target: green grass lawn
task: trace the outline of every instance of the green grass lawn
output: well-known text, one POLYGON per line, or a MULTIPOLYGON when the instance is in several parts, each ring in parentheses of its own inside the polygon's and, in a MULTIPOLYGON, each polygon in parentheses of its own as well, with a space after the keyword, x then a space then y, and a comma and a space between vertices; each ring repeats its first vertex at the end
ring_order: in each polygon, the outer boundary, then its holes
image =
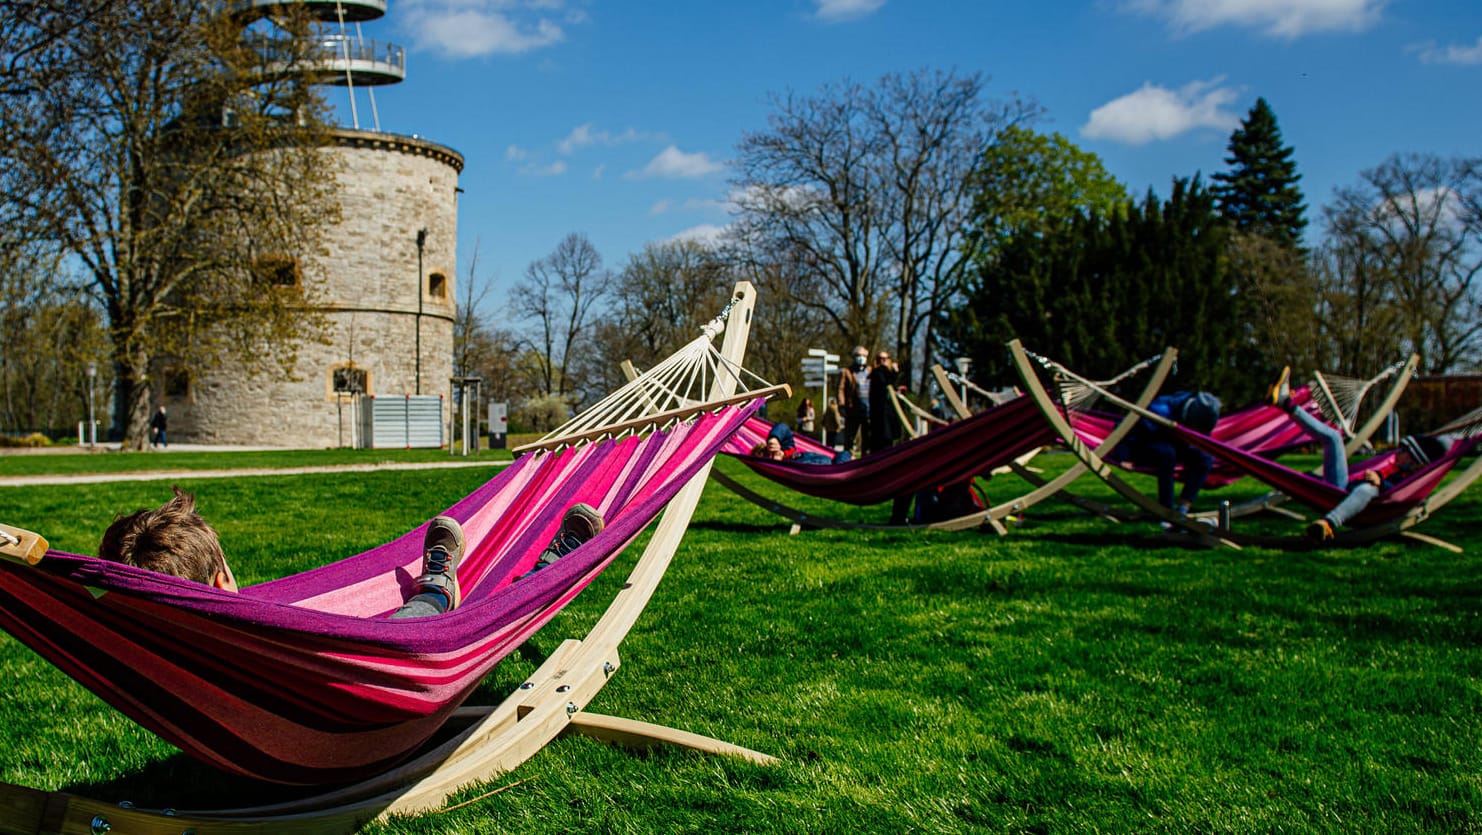
POLYGON ((0 477, 61 474, 138 472, 178 470, 184 472, 225 467, 247 469, 333 466, 390 463, 433 463, 451 461, 507 461, 513 457, 507 449, 476 449, 466 457, 461 454, 451 455, 447 449, 360 449, 336 448, 316 450, 270 450, 231 452, 170 451, 124 452, 113 450, 92 452, 53 450, 37 453, 13 450, 0 452, 0 477))
MULTIPOLYGON (((1010 534, 811 531, 789 537, 786 523, 710 484, 663 584, 621 650, 625 664, 589 709, 689 729, 777 755, 782 763, 771 768, 668 749, 639 755, 580 738, 558 740, 512 774, 453 799, 471 799, 498 785, 516 786, 453 811, 368 827, 374 833, 613 832, 1482 832, 1482 581, 1475 528, 1482 492, 1474 489, 1420 529, 1468 547, 1465 555, 1397 540, 1350 551, 1196 550, 1165 541, 1150 524, 1109 525, 1059 504, 1040 505, 1010 534)), ((217 775, 140 730, 9 638, 1 638, 0 780, 147 805, 209 806, 281 797, 280 790, 217 775)), ((181 481, 220 530, 242 583, 257 582, 377 545, 432 516, 490 476, 480 469, 181 481)), ((168 487, 158 482, 0 489, 6 522, 42 531, 58 548, 91 552, 113 512, 162 502, 168 487)), ((636 547, 526 647, 499 667, 474 699, 493 703, 512 690, 562 638, 583 636, 626 575, 636 547)), ((789 495, 724 459, 719 465, 759 490, 820 511, 828 506, 789 495)), ((889 508, 846 509, 855 520, 884 520, 889 508)), ((987 485, 994 501, 1015 493, 1013 478, 987 485)), ((1207 498, 1254 496, 1259 487, 1236 485, 1207 498)), ((1085 479, 1076 488, 1101 499, 1111 494, 1085 479)), ((1272 530, 1297 530, 1297 522, 1272 521, 1272 530)), ((216 454, 214 467, 241 460, 216 454)))

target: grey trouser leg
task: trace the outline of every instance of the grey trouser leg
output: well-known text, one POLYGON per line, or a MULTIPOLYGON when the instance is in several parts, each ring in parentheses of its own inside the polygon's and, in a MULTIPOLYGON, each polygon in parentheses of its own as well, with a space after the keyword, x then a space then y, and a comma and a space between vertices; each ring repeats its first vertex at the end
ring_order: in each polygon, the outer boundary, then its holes
POLYGON ((438 594, 423 593, 414 596, 388 617, 395 619, 443 614, 446 610, 446 598, 438 594))
POLYGON ((1379 488, 1368 481, 1363 481, 1352 489, 1346 498, 1324 516, 1335 526, 1341 526, 1365 508, 1379 492, 1379 488))

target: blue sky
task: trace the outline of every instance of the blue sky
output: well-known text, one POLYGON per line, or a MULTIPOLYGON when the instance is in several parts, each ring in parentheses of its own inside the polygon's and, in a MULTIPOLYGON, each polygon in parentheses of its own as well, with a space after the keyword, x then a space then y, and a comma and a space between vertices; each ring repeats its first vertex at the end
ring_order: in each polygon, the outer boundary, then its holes
MULTIPOLYGON (((1480 0, 747 0, 740 2, 658 0, 390 0, 386 17, 361 25, 362 36, 407 47, 407 81, 374 91, 380 130, 419 136, 452 147, 466 158, 458 233, 460 286, 477 246, 479 280, 494 283, 485 308, 497 316, 506 290, 569 232, 585 232, 614 270, 647 242, 711 233, 728 223, 728 163, 743 132, 765 129, 773 93, 815 93, 824 83, 846 79, 872 85, 883 73, 938 68, 985 75, 990 98, 1018 93, 1046 109, 1040 129, 1059 132, 1099 157, 1137 195, 1151 188, 1166 197, 1172 177, 1221 171, 1228 136, 1258 97, 1267 98, 1295 155, 1314 226, 1331 193, 1396 152, 1417 151, 1449 156, 1482 154, 1482 7, 1480 0)), ((361 128, 373 129, 366 90, 356 93, 361 128)), ((344 122, 349 122, 346 92, 330 91, 344 122)))

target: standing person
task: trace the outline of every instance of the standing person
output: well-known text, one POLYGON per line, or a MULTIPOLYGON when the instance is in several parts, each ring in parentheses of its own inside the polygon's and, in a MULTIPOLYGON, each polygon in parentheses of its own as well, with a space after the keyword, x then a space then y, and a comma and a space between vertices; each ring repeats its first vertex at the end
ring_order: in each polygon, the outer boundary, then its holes
POLYGON ((882 350, 875 356, 875 364, 868 376, 869 445, 866 451, 873 452, 889 448, 901 437, 902 431, 896 410, 890 399, 900 369, 888 352, 882 350))
POLYGON ((861 452, 869 450, 869 408, 870 404, 869 389, 870 383, 867 369, 869 352, 864 346, 855 346, 851 365, 841 370, 838 391, 839 407, 844 419, 842 448, 853 450, 858 437, 861 452))
POLYGON ((1446 454, 1450 445, 1439 437, 1426 435, 1408 435, 1402 438, 1392 458, 1384 463, 1367 470, 1351 481, 1343 437, 1339 431, 1293 403, 1290 396, 1290 368, 1285 366, 1268 390, 1267 399, 1270 404, 1287 412, 1323 450, 1323 480, 1346 491, 1348 496, 1322 517, 1306 526, 1305 533, 1311 541, 1320 543, 1334 538, 1335 530, 1361 511, 1383 490, 1401 481, 1415 470, 1446 454))
POLYGON ((820 422, 822 441, 826 446, 838 447, 844 424, 837 397, 830 397, 820 422))
POLYGON ((799 405, 796 416, 798 429, 803 434, 814 436, 815 427, 816 411, 809 397, 804 397, 799 405))
POLYGON ((167 418, 166 407, 161 404, 153 417, 150 424, 153 446, 158 447, 163 446, 168 447, 167 434, 167 418))

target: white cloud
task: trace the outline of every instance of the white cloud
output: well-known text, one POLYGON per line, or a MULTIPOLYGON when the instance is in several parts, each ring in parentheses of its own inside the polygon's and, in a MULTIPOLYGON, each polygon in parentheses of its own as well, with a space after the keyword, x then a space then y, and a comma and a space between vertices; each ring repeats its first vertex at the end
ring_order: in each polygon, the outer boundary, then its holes
POLYGON ((817 18, 825 22, 832 23, 856 19, 869 15, 883 6, 887 0, 814 0, 817 7, 815 14, 817 18))
POLYGON ((1273 37, 1294 38, 1314 32, 1333 31, 1362 31, 1377 22, 1388 0, 1126 0, 1127 8, 1165 18, 1176 31, 1189 33, 1230 25, 1258 29, 1273 37))
POLYGON ((1088 121, 1081 129, 1081 134, 1087 138, 1104 139, 1132 144, 1171 139, 1189 131, 1201 128, 1231 129, 1239 123, 1238 115, 1222 108, 1236 99, 1238 93, 1232 88, 1218 86, 1224 78, 1217 78, 1209 81, 1194 81, 1175 91, 1147 82, 1139 90, 1113 100, 1093 110, 1088 121))
MULTIPOLYGON (((456 58, 473 57, 494 54, 519 54, 549 46, 564 40, 565 32, 561 24, 549 16, 561 12, 562 2, 511 2, 507 0, 404 0, 395 10, 410 32, 417 46, 456 58)), ((584 22, 568 14, 565 21, 574 24, 584 22)))
POLYGON ((726 200, 721 200, 710 198, 693 198, 677 203, 673 200, 665 198, 656 202, 649 210, 649 215, 656 215, 674 212, 728 212, 733 204, 726 200))
POLYGON ((567 163, 563 160, 557 160, 545 166, 530 165, 524 166, 519 169, 519 173, 524 175, 544 177, 549 176, 558 176, 564 174, 567 170, 567 163))
POLYGON ((630 172, 629 177, 642 177, 692 179, 715 173, 723 169, 723 165, 711 159, 704 152, 688 153, 682 152, 675 145, 670 145, 653 158, 641 171, 630 172))
POLYGON ((688 241, 692 241, 708 246, 712 246, 718 244, 727 232, 729 227, 710 224, 701 224, 682 231, 670 237, 666 242, 678 243, 688 241))
POLYGON ((592 123, 586 123, 573 129, 571 133, 558 143, 557 150, 563 155, 568 155, 581 148, 592 145, 608 146, 634 142, 649 138, 631 128, 619 134, 613 134, 607 131, 593 130, 592 123))
POLYGON ((515 145, 511 145, 506 148, 505 157, 507 161, 520 161, 527 158, 528 152, 524 149, 515 145))
POLYGON ((1467 46, 1450 45, 1445 47, 1438 47, 1434 42, 1411 48, 1419 53, 1421 61, 1425 63, 1434 63, 1464 65, 1482 64, 1482 36, 1473 45, 1467 46))

